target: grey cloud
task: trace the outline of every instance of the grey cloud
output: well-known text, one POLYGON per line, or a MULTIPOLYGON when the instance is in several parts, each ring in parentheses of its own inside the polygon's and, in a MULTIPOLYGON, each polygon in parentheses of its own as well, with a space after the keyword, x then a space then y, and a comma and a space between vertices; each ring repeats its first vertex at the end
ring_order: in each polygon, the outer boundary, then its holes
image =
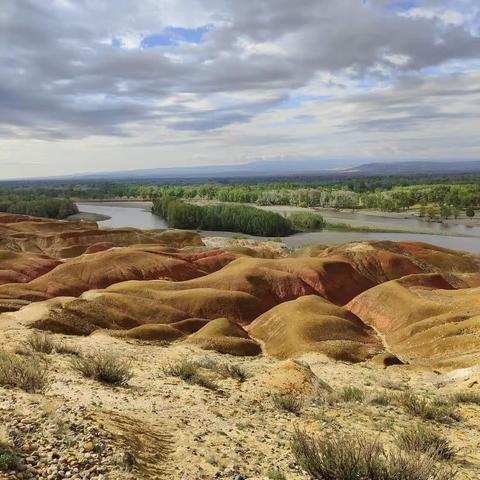
MULTIPOLYGON (((41 138, 79 138, 90 135, 129 135, 126 124, 164 125, 176 130, 205 131, 247 121, 272 106, 261 100, 247 106, 240 100, 232 107, 194 111, 179 101, 168 107, 159 107, 157 103, 179 93, 207 96, 222 93, 243 94, 253 91, 276 97, 304 86, 320 72, 341 72, 360 77, 373 74, 381 65, 384 76, 393 77, 401 73, 438 65, 453 59, 480 58, 480 39, 462 26, 444 26, 436 19, 398 17, 392 9, 394 2, 376 0, 362 3, 358 0, 258 0, 254 2, 221 0, 186 0, 180 3, 183 9, 202 12, 206 23, 215 24, 202 44, 131 50, 113 48, 104 41, 129 31, 144 35, 162 31, 167 26, 162 15, 162 2, 152 1, 117 0, 114 6, 107 0, 90 1, 82 0, 63 4, 36 0, 3 0, 0 16, 0 124, 2 135, 22 135, 41 138), (410 61, 404 65, 394 65, 384 58, 386 53, 407 56, 410 61), (254 45, 256 53, 250 51, 247 45, 254 45), (268 51, 269 44, 278 48, 268 51)), ((459 2, 448 0, 442 4, 454 6, 459 2)))

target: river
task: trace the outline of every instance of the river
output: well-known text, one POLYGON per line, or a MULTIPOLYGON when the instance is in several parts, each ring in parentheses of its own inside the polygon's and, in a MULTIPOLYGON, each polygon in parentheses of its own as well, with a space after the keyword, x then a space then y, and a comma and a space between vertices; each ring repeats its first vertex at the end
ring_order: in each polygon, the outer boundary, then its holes
MULTIPOLYGON (((366 225, 378 228, 384 226, 388 229, 396 228, 419 229, 433 233, 344 232, 328 231, 299 233, 281 239, 290 249, 307 244, 334 244, 365 240, 420 241, 443 247, 475 253, 480 253, 480 228, 475 226, 451 225, 424 222, 414 218, 388 218, 359 213, 335 212, 321 213, 328 221, 349 223, 353 225, 366 225)), ((101 226, 118 228, 125 227, 132 227, 146 229, 162 229, 167 228, 166 221, 150 212, 151 202, 128 202, 78 202, 79 211, 109 216, 111 218, 98 222, 101 226)), ((200 232, 205 236, 215 236, 232 237, 240 234, 229 232, 200 232)), ((290 207, 273 207, 268 208, 283 213, 291 211, 290 207)), ((266 238, 245 235, 245 237, 254 238, 261 240, 266 238)))

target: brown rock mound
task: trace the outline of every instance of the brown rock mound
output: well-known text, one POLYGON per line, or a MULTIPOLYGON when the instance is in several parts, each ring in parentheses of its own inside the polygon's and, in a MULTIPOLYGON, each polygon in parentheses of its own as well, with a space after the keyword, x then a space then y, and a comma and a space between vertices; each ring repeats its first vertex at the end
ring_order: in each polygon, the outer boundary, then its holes
POLYGON ((373 288, 352 300, 346 307, 369 325, 375 327, 385 338, 392 352, 402 360, 419 365, 434 366, 438 368, 445 366, 458 368, 475 364, 480 360, 480 288, 473 288, 456 290, 436 288, 440 282, 437 275, 426 276, 424 275, 388 282, 373 288))
POLYGON ((93 334, 106 334, 118 338, 125 338, 149 341, 173 341, 183 337, 183 333, 170 325, 156 324, 147 324, 127 330, 96 330, 93 334))
MULTIPOLYGON (((131 247, 111 249, 107 251, 81 256, 64 263, 50 259, 49 264, 46 257, 30 254, 14 254, 10 252, 5 252, 4 257, 15 255, 27 262, 31 262, 32 258, 39 260, 37 271, 52 264, 51 268, 58 266, 47 273, 25 284, 11 284, 0 287, 0 300, 4 305, 8 305, 8 300, 40 301, 59 296, 78 296, 87 290, 105 288, 115 283, 131 280, 167 279, 173 281, 181 281, 201 276, 205 274, 203 267, 208 267, 207 271, 223 265, 234 258, 231 254, 217 251, 202 253, 183 254, 172 251, 160 246, 144 247, 131 247), (42 263, 48 262, 43 268, 42 263)), ((10 310, 15 306, 12 302, 10 310)))
POLYGON ((186 342, 194 344, 205 350, 214 350, 220 353, 229 354, 239 356, 254 356, 261 353, 260 345, 249 337, 248 333, 241 327, 237 324, 225 318, 219 318, 209 322, 197 332, 189 336, 186 342))
POLYGON ((25 283, 42 275, 48 272, 60 264, 60 261, 44 255, 32 254, 25 254, 4 250, 0 250, 0 284, 11 283, 25 283))
POLYGON ((330 392, 334 390, 329 385, 314 374, 309 365, 299 361, 291 360, 278 363, 266 372, 259 375, 249 382, 248 388, 254 388, 264 392, 271 396, 272 393, 283 394, 296 394, 316 397, 320 391, 330 392))
POLYGON ((322 353, 333 359, 355 362, 364 361, 382 350, 382 345, 372 328, 368 327, 355 316, 343 308, 337 306, 318 296, 305 296, 293 301, 283 303, 263 314, 247 327, 250 334, 255 338, 261 340, 267 353, 282 359, 299 357, 305 353, 312 352, 322 353))

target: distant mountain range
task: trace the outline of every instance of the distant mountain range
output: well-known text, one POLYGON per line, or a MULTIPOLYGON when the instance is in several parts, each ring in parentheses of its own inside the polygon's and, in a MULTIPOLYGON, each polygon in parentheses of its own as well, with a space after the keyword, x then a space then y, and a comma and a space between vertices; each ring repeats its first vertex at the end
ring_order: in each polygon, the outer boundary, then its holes
POLYGON ((417 174, 449 174, 480 173, 480 161, 412 161, 367 163, 356 166, 343 168, 334 168, 334 164, 323 161, 303 161, 279 160, 277 161, 260 161, 237 165, 214 165, 183 167, 174 167, 143 169, 124 171, 111 171, 44 178, 31 180, 77 180, 84 181, 119 180, 123 181, 192 179, 216 179, 239 178, 272 177, 302 177, 309 176, 338 177, 398 175, 417 174))

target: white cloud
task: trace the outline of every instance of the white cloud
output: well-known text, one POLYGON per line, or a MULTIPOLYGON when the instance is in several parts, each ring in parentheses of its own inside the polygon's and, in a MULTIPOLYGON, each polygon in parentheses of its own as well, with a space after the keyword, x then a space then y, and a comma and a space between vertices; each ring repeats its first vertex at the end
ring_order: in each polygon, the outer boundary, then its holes
POLYGON ((4 0, 0 14, 0 136, 4 145, 0 152, 0 174, 11 177, 21 173, 21 165, 39 159, 43 173, 54 173, 164 165, 170 162, 189 164, 194 160, 227 163, 249 158, 309 157, 349 159, 371 155, 437 157, 457 151, 456 157, 478 155, 478 101, 474 86, 480 66, 479 10, 475 0, 418 1, 415 7, 405 11, 394 0, 335 0, 259 0, 255 2, 232 2, 225 0, 117 0, 114 9, 109 1, 79 2, 57 0, 51 4, 37 0, 4 0), (143 37, 158 34, 170 26, 194 28, 213 24, 200 45, 186 43, 147 49, 140 48, 143 37), (112 47, 112 39, 118 39, 122 48, 112 47))

